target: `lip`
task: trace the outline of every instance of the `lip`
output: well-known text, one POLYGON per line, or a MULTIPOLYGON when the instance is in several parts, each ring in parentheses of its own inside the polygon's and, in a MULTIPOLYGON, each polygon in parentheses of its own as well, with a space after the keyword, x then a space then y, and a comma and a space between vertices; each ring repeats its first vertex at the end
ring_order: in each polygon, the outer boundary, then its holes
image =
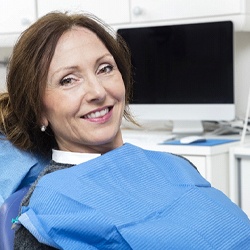
POLYGON ((112 115, 113 107, 114 106, 104 106, 106 107, 99 108, 91 111, 80 117, 83 119, 87 121, 98 123, 104 123, 108 121, 112 115), (108 109, 108 114, 107 112, 104 116, 93 118, 88 118, 87 116, 92 113, 99 112, 105 109, 108 109))

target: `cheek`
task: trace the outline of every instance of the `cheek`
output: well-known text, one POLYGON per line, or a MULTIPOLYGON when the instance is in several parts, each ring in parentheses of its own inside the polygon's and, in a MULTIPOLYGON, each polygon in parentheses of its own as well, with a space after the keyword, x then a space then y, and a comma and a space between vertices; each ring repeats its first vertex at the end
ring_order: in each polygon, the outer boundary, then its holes
POLYGON ((112 94, 116 99, 120 101, 124 101, 125 99, 125 88, 123 80, 121 74, 120 77, 113 82, 115 83, 111 89, 112 94))
POLYGON ((125 105, 126 97, 126 92, 124 84, 124 82, 120 88, 121 101, 123 102, 123 105, 125 105))
POLYGON ((121 101, 125 100, 125 89, 123 85, 121 87, 117 88, 117 93, 116 91, 117 95, 117 99, 119 99, 121 101))
POLYGON ((46 115, 48 120, 53 123, 53 118, 60 119, 60 117, 67 117, 67 114, 70 114, 74 112, 77 106, 76 104, 76 100, 77 98, 68 97, 67 95, 63 95, 57 92, 53 93, 54 92, 50 92, 50 93, 46 95, 43 101, 44 112, 46 115))

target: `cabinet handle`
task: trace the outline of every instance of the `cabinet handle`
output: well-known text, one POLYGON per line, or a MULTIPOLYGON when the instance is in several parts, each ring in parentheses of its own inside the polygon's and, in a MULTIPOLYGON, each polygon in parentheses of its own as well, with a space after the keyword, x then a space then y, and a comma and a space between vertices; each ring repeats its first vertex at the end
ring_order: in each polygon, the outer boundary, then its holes
POLYGON ((142 8, 138 6, 137 6, 133 8, 133 14, 136 16, 140 16, 143 12, 142 8))

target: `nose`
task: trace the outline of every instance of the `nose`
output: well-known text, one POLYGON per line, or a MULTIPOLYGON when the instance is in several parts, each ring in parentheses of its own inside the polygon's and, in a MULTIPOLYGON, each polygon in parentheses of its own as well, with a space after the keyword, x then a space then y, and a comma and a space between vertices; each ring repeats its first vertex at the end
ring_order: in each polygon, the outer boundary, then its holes
POLYGON ((107 92, 106 94, 106 90, 103 85, 103 84, 100 80, 96 75, 90 75, 92 76, 88 76, 85 83, 86 91, 85 97, 87 102, 101 102, 105 99, 107 92))

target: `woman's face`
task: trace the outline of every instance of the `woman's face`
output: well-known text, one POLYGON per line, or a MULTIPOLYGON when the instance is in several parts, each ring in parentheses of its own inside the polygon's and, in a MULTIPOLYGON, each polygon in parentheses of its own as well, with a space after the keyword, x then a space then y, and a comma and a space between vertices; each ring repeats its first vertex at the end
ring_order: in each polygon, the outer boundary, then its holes
POLYGON ((53 131, 60 150, 79 152, 93 152, 104 153, 123 144, 120 127, 125 105, 125 89, 123 80, 120 72, 113 57, 98 37, 88 29, 80 27, 76 27, 62 35, 58 42, 49 68, 47 85, 43 101, 43 113, 41 122, 43 125, 50 126, 53 131))

